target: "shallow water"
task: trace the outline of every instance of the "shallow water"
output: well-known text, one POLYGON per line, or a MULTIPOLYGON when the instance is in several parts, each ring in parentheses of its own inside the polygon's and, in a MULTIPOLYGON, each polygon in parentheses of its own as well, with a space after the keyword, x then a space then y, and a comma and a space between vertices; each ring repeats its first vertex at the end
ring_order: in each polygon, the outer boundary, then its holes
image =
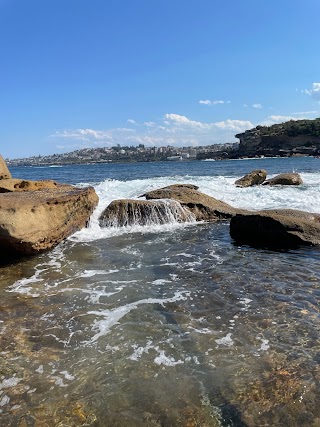
POLYGON ((235 246, 230 238, 228 223, 206 224, 178 224, 110 230, 99 229, 96 219, 99 213, 114 197, 136 197, 148 189, 176 182, 192 182, 200 185, 200 190, 216 197, 219 190, 223 199, 234 205, 255 208, 279 204, 285 207, 319 206, 318 170, 303 171, 304 187, 285 189, 254 188, 243 191, 232 186, 234 179, 227 169, 225 175, 183 175, 100 181, 95 187, 100 196, 100 203, 89 229, 81 231, 49 253, 2 267, 0 271, 1 317, 0 426, 245 426, 320 426, 320 380, 319 305, 320 289, 319 248, 301 248, 288 252, 276 252, 235 246))

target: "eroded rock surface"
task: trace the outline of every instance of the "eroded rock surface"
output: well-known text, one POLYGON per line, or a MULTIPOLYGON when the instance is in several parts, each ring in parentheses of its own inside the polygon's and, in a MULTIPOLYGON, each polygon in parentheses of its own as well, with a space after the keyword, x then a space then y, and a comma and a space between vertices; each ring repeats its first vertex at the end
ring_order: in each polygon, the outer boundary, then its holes
POLYGON ((299 185, 303 184, 303 182, 301 176, 297 173, 283 173, 274 177, 263 182, 263 185, 299 185))
POLYGON ((301 245, 320 245, 320 214, 312 213, 289 209, 280 209, 276 210, 267 210, 243 214, 238 214, 231 219, 230 226, 230 235, 237 243, 251 245, 257 247, 265 247, 284 248, 295 247, 301 245))
POLYGON ((196 219, 198 221, 216 221, 222 219, 232 218, 237 212, 245 212, 241 210, 234 208, 228 204, 200 192, 190 186, 174 185, 170 185, 170 186, 148 192, 144 195, 147 200, 158 199, 170 199, 178 201, 182 206, 189 209, 196 219))
POLYGON ((12 178, 11 174, 6 164, 6 163, 1 155, 0 156, 0 180, 7 179, 8 179, 12 178))
POLYGON ((59 184, 54 181, 50 180, 33 181, 29 180, 17 179, 9 178, 11 179, 4 179, 0 181, 0 193, 12 192, 17 191, 35 191, 43 189, 47 189, 66 188, 71 186, 64 184, 59 184))
POLYGON ((237 187, 246 187, 258 185, 262 184, 266 179, 267 175, 266 171, 262 169, 257 169, 259 170, 254 170, 247 174, 243 177, 234 182, 237 187))
POLYGON ((9 252, 27 254, 34 254, 52 248, 67 237, 85 226, 94 208, 98 202, 98 197, 92 187, 82 189, 67 185, 58 185, 53 189, 43 189, 36 191, 17 191, 0 194, 0 252, 7 254, 9 252))

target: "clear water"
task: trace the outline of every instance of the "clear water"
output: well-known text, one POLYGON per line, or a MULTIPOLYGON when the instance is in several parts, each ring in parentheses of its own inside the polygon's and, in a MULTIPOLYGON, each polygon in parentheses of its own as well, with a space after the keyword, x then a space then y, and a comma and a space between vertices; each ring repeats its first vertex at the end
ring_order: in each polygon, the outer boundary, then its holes
POLYGON ((239 207, 252 209, 286 207, 320 212, 320 160, 311 158, 297 159, 272 159, 216 162, 194 162, 73 166, 57 168, 11 168, 13 175, 31 179, 50 178, 79 185, 93 184, 101 200, 89 228, 78 232, 49 253, 3 266, 0 271, 1 310, 0 315, 0 396, 0 426, 292 426, 319 426, 320 418, 320 381, 319 303, 320 291, 319 248, 301 248, 293 251, 277 252, 235 246, 230 238, 228 223, 204 224, 178 224, 106 229, 99 228, 97 218, 110 201, 119 198, 136 198, 148 190, 174 183, 191 183, 199 185, 201 191, 239 207), (232 183, 249 170, 264 167, 271 175, 292 170, 301 173, 304 183, 300 188, 256 187, 245 189, 236 188, 232 183))

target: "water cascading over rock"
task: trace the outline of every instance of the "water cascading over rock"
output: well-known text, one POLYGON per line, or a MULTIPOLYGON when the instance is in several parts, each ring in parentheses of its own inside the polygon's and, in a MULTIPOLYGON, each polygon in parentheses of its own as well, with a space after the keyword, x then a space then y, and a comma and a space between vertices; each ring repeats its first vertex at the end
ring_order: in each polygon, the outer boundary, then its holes
POLYGON ((99 217, 100 226, 105 227, 117 227, 139 225, 159 225, 171 223, 194 222, 195 218, 189 210, 182 207, 180 203, 174 200, 140 200, 122 199, 112 201, 99 217))

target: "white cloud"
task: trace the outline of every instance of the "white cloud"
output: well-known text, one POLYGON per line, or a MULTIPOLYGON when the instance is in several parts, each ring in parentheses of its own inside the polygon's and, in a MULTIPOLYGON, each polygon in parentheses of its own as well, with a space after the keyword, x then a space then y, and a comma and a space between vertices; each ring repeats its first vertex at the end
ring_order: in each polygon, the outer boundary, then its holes
POLYGON ((214 123, 212 123, 212 125, 222 129, 234 130, 236 132, 241 131, 252 128, 254 127, 253 123, 249 121, 236 120, 232 120, 228 120, 214 123))
POLYGON ((131 124, 136 124, 136 121, 133 119, 128 119, 127 122, 131 124))
POLYGON ((147 146, 165 146, 169 145, 178 146, 196 146, 235 141, 234 134, 255 127, 250 121, 228 119, 224 121, 214 122, 204 122, 193 120, 185 116, 173 113, 167 113, 160 122, 144 122, 144 126, 132 129, 124 128, 112 128, 103 130, 89 129, 67 129, 58 131, 50 136, 55 139, 59 148, 65 151, 88 147, 110 147, 118 144, 123 145, 133 145, 144 144, 147 146))
POLYGON ((187 126, 203 128, 207 128, 209 126, 205 123, 194 121, 189 119, 185 116, 180 115, 176 114, 165 114, 165 119, 167 120, 163 123, 170 124, 170 122, 172 122, 177 125, 187 126))
POLYGON ((258 103, 254 103, 256 104, 252 104, 252 107, 256 109, 262 109, 262 104, 258 103))
POLYGON ((215 100, 199 100, 199 104, 206 105, 214 105, 223 104, 227 104, 231 103, 231 101, 215 100))
POLYGON ((320 82, 316 82, 312 84, 312 88, 308 90, 307 89, 302 91, 303 92, 311 96, 315 99, 320 101, 320 82))

